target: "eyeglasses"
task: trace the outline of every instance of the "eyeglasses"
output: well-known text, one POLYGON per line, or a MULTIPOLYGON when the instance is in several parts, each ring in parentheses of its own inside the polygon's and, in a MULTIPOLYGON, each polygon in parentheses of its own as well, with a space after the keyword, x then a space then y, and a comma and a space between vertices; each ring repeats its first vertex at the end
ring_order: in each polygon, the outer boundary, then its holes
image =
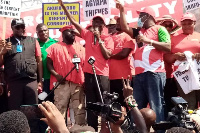
POLYGON ((24 29, 25 29, 25 25, 18 25, 16 26, 13 27, 17 30, 24 29))

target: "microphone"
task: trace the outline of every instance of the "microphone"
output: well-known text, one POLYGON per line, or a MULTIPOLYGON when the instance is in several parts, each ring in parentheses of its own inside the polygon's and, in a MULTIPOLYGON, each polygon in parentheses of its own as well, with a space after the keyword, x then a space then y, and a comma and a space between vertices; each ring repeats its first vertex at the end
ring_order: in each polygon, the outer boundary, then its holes
POLYGON ((88 60, 88 63, 91 65, 93 65, 95 61, 95 58, 92 56, 90 56, 88 60))
MULTIPOLYGON (((138 48, 139 48, 143 46, 143 42, 139 42, 138 44, 137 42, 138 48)), ((140 30, 139 32, 139 35, 142 36, 143 36, 143 34, 140 30)))
POLYGON ((74 57, 72 60, 72 62, 76 67, 77 72, 79 72, 79 64, 81 61, 81 59, 76 56, 78 55, 74 54, 73 58, 74 57))
MULTIPOLYGON (((97 40, 97 36, 95 34, 94 36, 94 46, 96 44, 97 40)), ((98 27, 96 27, 95 26, 94 31, 99 31, 98 27)))

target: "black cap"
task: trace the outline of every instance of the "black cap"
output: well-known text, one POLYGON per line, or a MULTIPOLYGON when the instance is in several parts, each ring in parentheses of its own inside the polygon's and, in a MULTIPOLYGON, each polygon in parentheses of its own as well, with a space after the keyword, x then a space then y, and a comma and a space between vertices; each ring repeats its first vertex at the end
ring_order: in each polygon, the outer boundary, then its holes
POLYGON ((24 21, 21 17, 20 19, 13 19, 11 23, 11 28, 12 26, 21 25, 25 25, 24 21))

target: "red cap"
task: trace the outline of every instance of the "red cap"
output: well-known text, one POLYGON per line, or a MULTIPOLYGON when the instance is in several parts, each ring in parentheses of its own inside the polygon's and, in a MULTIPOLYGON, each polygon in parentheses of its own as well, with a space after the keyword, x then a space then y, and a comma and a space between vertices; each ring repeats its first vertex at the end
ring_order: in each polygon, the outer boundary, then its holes
POLYGON ((196 21, 196 18, 194 14, 188 12, 186 13, 182 16, 180 21, 186 20, 186 19, 194 21, 196 21))
POLYGON ((142 13, 146 13, 150 15, 154 18, 155 18, 155 11, 150 7, 146 7, 142 10, 139 10, 135 11, 139 14, 142 13))
POLYGON ((62 32, 69 29, 75 29, 73 25, 69 25, 65 26, 59 29, 60 32, 62 32))
POLYGON ((92 18, 94 19, 98 17, 102 19, 104 22, 105 25, 105 21, 103 15, 99 13, 98 13, 92 18))

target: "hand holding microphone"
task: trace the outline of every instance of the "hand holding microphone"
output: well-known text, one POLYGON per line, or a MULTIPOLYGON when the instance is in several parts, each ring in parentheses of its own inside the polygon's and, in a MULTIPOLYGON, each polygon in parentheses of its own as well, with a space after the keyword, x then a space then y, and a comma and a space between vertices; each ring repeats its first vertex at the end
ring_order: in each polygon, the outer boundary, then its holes
POLYGON ((99 28, 97 27, 95 27, 93 32, 94 36, 94 45, 95 45, 97 41, 100 37, 100 35, 99 28))

